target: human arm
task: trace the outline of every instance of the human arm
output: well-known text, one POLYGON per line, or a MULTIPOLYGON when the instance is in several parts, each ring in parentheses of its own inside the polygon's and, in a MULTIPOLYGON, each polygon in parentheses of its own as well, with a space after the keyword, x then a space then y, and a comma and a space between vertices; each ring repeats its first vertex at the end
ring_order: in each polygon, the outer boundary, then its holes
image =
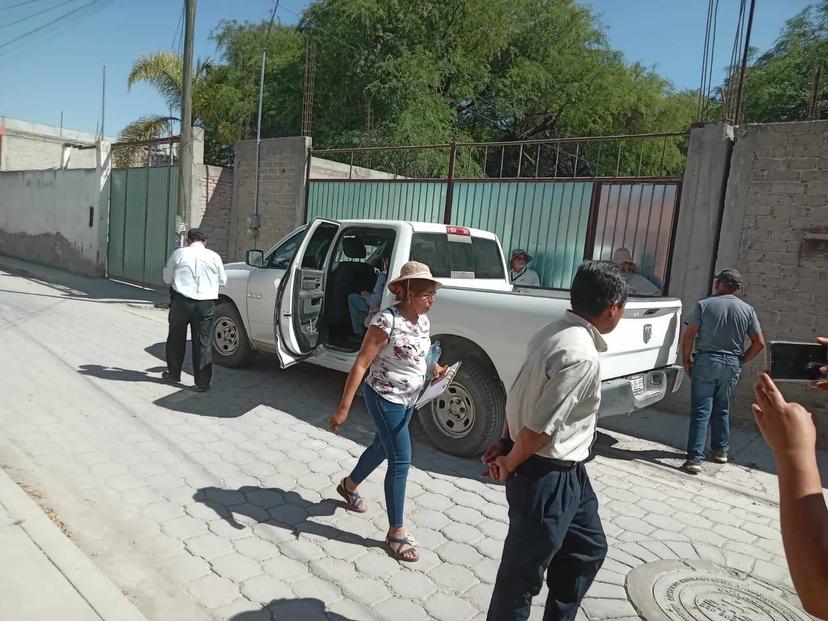
POLYGON ((389 342, 389 335, 379 327, 372 324, 368 329, 360 350, 348 376, 339 405, 329 419, 329 426, 332 431, 337 432, 346 421, 355 395, 368 369, 378 353, 389 342))
POLYGON ((762 332, 759 330, 748 334, 751 344, 748 349, 741 358, 740 361, 743 366, 747 364, 762 352, 765 348, 765 340, 762 332))
POLYGON ((178 255, 178 251, 176 249, 170 256, 164 268, 162 274, 163 282, 168 285, 171 285, 173 281, 175 263, 178 255))
POLYGON ((700 325, 696 324, 687 324, 682 340, 682 359, 684 369, 688 376, 692 376, 692 355, 694 348, 695 341, 700 329, 700 325))
POLYGON ((541 285, 538 273, 533 270, 527 270, 527 280, 526 284, 529 286, 540 287, 541 285))
MULTIPOLYGON (((824 379, 815 381, 810 384, 812 388, 828 392, 828 366, 825 366, 820 369, 821 374, 826 377, 824 379)), ((818 337, 816 342, 822 345, 828 347, 828 338, 822 337, 818 337)))
POLYGON ((219 285, 222 286, 226 285, 227 281, 227 277, 225 269, 222 261, 219 255, 216 255, 216 259, 218 274, 219 285))
POLYGON ((797 403, 787 403, 770 377, 763 373, 755 384, 756 403, 752 406, 754 417, 765 440, 772 450, 776 462, 779 486, 781 534, 791 578, 805 610, 818 618, 828 618, 828 600, 824 596, 828 586, 828 510, 825 503, 816 457, 816 432, 810 412, 797 403))
POLYGON ((379 308, 381 303, 388 276, 387 272, 381 272, 378 276, 372 292, 365 297, 370 309, 379 308))

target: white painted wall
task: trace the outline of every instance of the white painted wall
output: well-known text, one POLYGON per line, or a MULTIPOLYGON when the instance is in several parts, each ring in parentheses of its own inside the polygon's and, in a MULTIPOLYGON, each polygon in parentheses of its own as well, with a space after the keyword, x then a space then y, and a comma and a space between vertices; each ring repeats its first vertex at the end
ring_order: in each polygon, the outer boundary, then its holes
POLYGON ((96 167, 96 157, 95 146, 97 138, 94 134, 0 116, 0 171, 17 170, 44 170, 56 168, 77 169, 96 167), (93 147, 87 149, 80 146, 93 147))
POLYGON ((109 190, 108 175, 102 176, 96 168, 84 170, 6 171, 0 172, 0 253, 78 273, 103 276, 106 257, 105 247, 109 190))

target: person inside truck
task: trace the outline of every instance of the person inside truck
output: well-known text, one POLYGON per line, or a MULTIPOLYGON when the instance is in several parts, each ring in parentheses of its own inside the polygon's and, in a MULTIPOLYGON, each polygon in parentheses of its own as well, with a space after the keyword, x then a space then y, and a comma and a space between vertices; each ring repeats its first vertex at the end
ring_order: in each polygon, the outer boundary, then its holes
MULTIPOLYGON (((412 562, 420 559, 415 542, 407 534, 403 520, 406 483, 411 459, 411 444, 409 425, 415 404, 426 381, 427 357, 431 347, 429 313, 441 283, 433 278, 430 268, 422 263, 410 261, 402 266, 400 275, 387 285, 395 296, 396 304, 376 314, 372 320, 359 353, 346 382, 341 401, 329 420, 329 428, 336 433, 346 422, 354 397, 363 380, 365 403, 377 429, 373 443, 365 449, 353 470, 337 487, 337 493, 344 498, 348 510, 363 514, 368 508, 358 492, 358 486, 384 461, 388 460, 384 488, 389 527, 386 538, 386 544, 393 557, 400 561, 412 562)), ((437 364, 434 371, 437 378, 445 374, 445 368, 437 364)))
POLYGON ((661 294, 661 288, 640 273, 638 267, 634 261, 631 252, 626 248, 621 247, 614 251, 612 261, 623 268, 628 285, 630 295, 657 296, 661 294))
POLYGON ((378 274, 372 292, 365 291, 349 294, 347 300, 353 334, 361 341, 366 331, 364 323, 367 316, 375 313, 379 310, 387 280, 390 261, 390 246, 382 257, 382 271, 378 274))
POLYGON ((511 255, 510 264, 510 279, 512 284, 518 286, 527 286, 540 287, 540 281, 538 273, 526 266, 534 259, 529 253, 522 249, 514 249, 511 255))

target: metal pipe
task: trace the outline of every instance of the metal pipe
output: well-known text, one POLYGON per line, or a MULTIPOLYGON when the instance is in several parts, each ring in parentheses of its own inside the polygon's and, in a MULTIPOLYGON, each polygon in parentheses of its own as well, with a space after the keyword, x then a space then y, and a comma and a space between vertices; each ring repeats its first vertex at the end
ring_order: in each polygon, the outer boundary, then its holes
POLYGON ((573 175, 574 179, 577 175, 577 171, 579 155, 580 147, 580 143, 576 143, 576 150, 574 162, 573 175))
POLYGON ((522 164, 523 154, 524 145, 522 143, 520 146, 519 152, 519 156, 517 172, 517 178, 521 178, 521 168, 522 164))

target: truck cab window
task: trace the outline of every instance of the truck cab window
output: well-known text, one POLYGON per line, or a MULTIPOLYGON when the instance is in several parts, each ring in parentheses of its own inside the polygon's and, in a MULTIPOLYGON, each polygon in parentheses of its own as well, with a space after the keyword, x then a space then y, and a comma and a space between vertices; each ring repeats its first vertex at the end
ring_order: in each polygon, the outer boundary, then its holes
POLYGON ((287 269, 305 235, 305 228, 297 232, 271 251, 265 263, 266 267, 272 269, 287 269))
POLYGON ((436 278, 458 277, 480 279, 504 279, 505 275, 501 254, 496 240, 471 236, 470 241, 449 241, 448 234, 434 233, 415 233, 412 240, 411 259, 428 265, 436 278))

